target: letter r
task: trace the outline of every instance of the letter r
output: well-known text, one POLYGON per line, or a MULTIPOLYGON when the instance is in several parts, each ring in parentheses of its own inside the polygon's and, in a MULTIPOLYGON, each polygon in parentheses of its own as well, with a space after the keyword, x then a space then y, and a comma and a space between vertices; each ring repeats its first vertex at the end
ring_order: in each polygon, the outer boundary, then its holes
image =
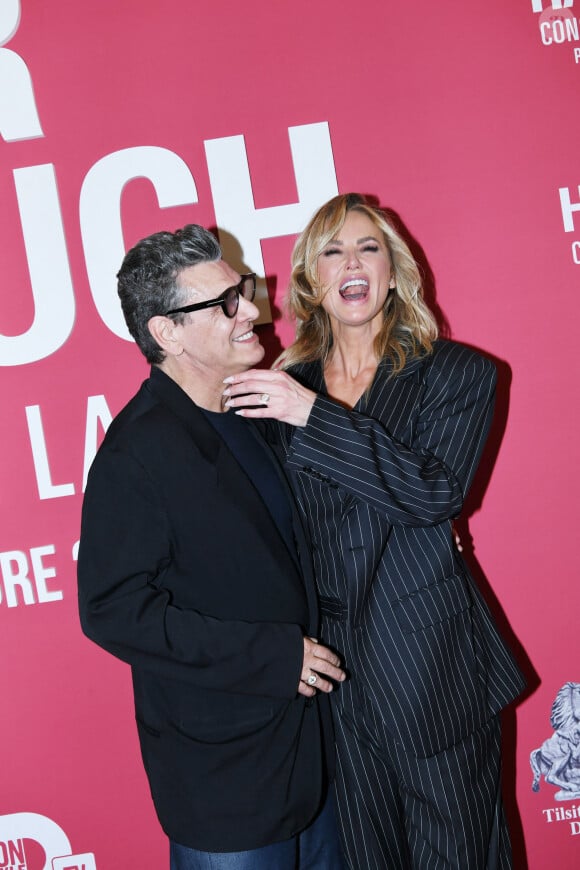
MULTIPOLYGON (((26 64, 20 56, 10 49, 0 47, 0 133, 6 142, 42 137, 44 135, 40 124, 33 91, 32 81, 26 64)), ((20 0, 3 0, 0 4, 0 45, 6 43, 16 32, 20 19, 20 0)))

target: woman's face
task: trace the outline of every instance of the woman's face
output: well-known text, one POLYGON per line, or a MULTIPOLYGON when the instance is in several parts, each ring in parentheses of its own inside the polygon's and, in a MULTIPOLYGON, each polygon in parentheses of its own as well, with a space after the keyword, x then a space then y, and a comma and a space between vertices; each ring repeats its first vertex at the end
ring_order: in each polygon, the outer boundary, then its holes
POLYGON ((322 306, 331 319, 333 332, 344 327, 358 327, 371 324, 374 335, 380 330, 383 322, 383 309, 390 287, 394 286, 391 259, 381 231, 365 213, 351 210, 347 215, 344 225, 335 238, 325 246, 317 261, 317 272, 324 294, 322 306))

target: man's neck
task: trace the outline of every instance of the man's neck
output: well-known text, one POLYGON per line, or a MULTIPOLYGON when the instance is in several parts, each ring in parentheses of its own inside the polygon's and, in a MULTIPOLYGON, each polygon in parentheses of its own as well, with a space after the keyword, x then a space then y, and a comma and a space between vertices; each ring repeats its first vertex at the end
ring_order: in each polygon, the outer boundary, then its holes
POLYGON ((167 376, 174 380, 196 405, 209 411, 220 412, 225 411, 223 392, 224 388, 223 377, 214 371, 203 370, 191 367, 184 367, 172 357, 166 357, 164 361, 158 366, 167 376))

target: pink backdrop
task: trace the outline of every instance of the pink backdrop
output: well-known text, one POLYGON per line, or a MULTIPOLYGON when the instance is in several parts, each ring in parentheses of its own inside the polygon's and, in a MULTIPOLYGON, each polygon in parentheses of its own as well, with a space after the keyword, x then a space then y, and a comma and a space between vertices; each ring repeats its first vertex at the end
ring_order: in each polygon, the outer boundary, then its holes
MULTIPOLYGON (((498 600, 532 682, 530 695, 506 719, 506 796, 511 815, 517 869, 576 868, 580 850, 580 797, 565 800, 549 782, 533 793, 529 754, 552 735, 551 704, 563 684, 580 681, 578 634, 578 354, 575 335, 580 267, 580 193, 578 95, 580 76, 579 0, 486 0, 460 5, 430 0, 292 3, 107 0, 88 4, 73 0, 1 0, 0 22, 0 216, 2 239, 0 334, 2 397, 0 604, 3 712, 0 728, 0 869, 154 870, 167 865, 166 841, 157 824, 141 765, 132 713, 129 669, 82 638, 76 610, 75 560, 84 475, 105 427, 148 373, 137 350, 124 336, 113 279, 125 249, 150 232, 195 222, 218 227, 230 260, 266 276, 274 324, 262 327, 270 358, 292 337, 280 314, 291 246, 313 209, 339 190, 368 192, 396 213, 425 267, 431 295, 455 337, 494 357, 500 370, 497 424, 463 526, 465 549, 491 600, 498 600)), ((566 763, 567 776, 580 778, 577 744, 567 741, 576 754, 566 763)))

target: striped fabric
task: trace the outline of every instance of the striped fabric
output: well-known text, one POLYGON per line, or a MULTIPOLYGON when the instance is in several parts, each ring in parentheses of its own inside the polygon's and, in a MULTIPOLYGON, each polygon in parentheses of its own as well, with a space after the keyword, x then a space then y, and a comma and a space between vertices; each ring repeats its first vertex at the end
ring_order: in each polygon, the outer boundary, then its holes
POLYGON ((290 373, 319 394, 305 428, 283 430, 287 460, 302 513, 310 529, 323 620, 322 639, 341 653, 352 679, 333 694, 339 753, 338 799, 350 868, 487 868, 509 866, 509 862, 487 863, 486 850, 474 844, 489 843, 489 854, 505 854, 498 789, 499 741, 493 717, 522 691, 523 680, 453 542, 451 520, 458 515, 476 469, 492 418, 495 381, 494 365, 470 350, 454 343, 439 340, 432 355, 409 362, 401 374, 389 379, 389 364, 382 362, 369 393, 350 412, 328 398, 320 364, 299 365, 290 373), (431 789, 450 804, 445 811, 427 798, 414 773, 436 777, 431 789), (487 748, 485 765, 475 746, 490 729, 495 735, 493 753, 487 748), (461 759, 466 752, 480 758, 472 770, 461 759), (476 801, 465 800, 467 790, 476 794, 476 801), (451 797, 449 781, 456 783, 456 793, 451 797), (461 843, 471 842, 469 858, 461 843))

